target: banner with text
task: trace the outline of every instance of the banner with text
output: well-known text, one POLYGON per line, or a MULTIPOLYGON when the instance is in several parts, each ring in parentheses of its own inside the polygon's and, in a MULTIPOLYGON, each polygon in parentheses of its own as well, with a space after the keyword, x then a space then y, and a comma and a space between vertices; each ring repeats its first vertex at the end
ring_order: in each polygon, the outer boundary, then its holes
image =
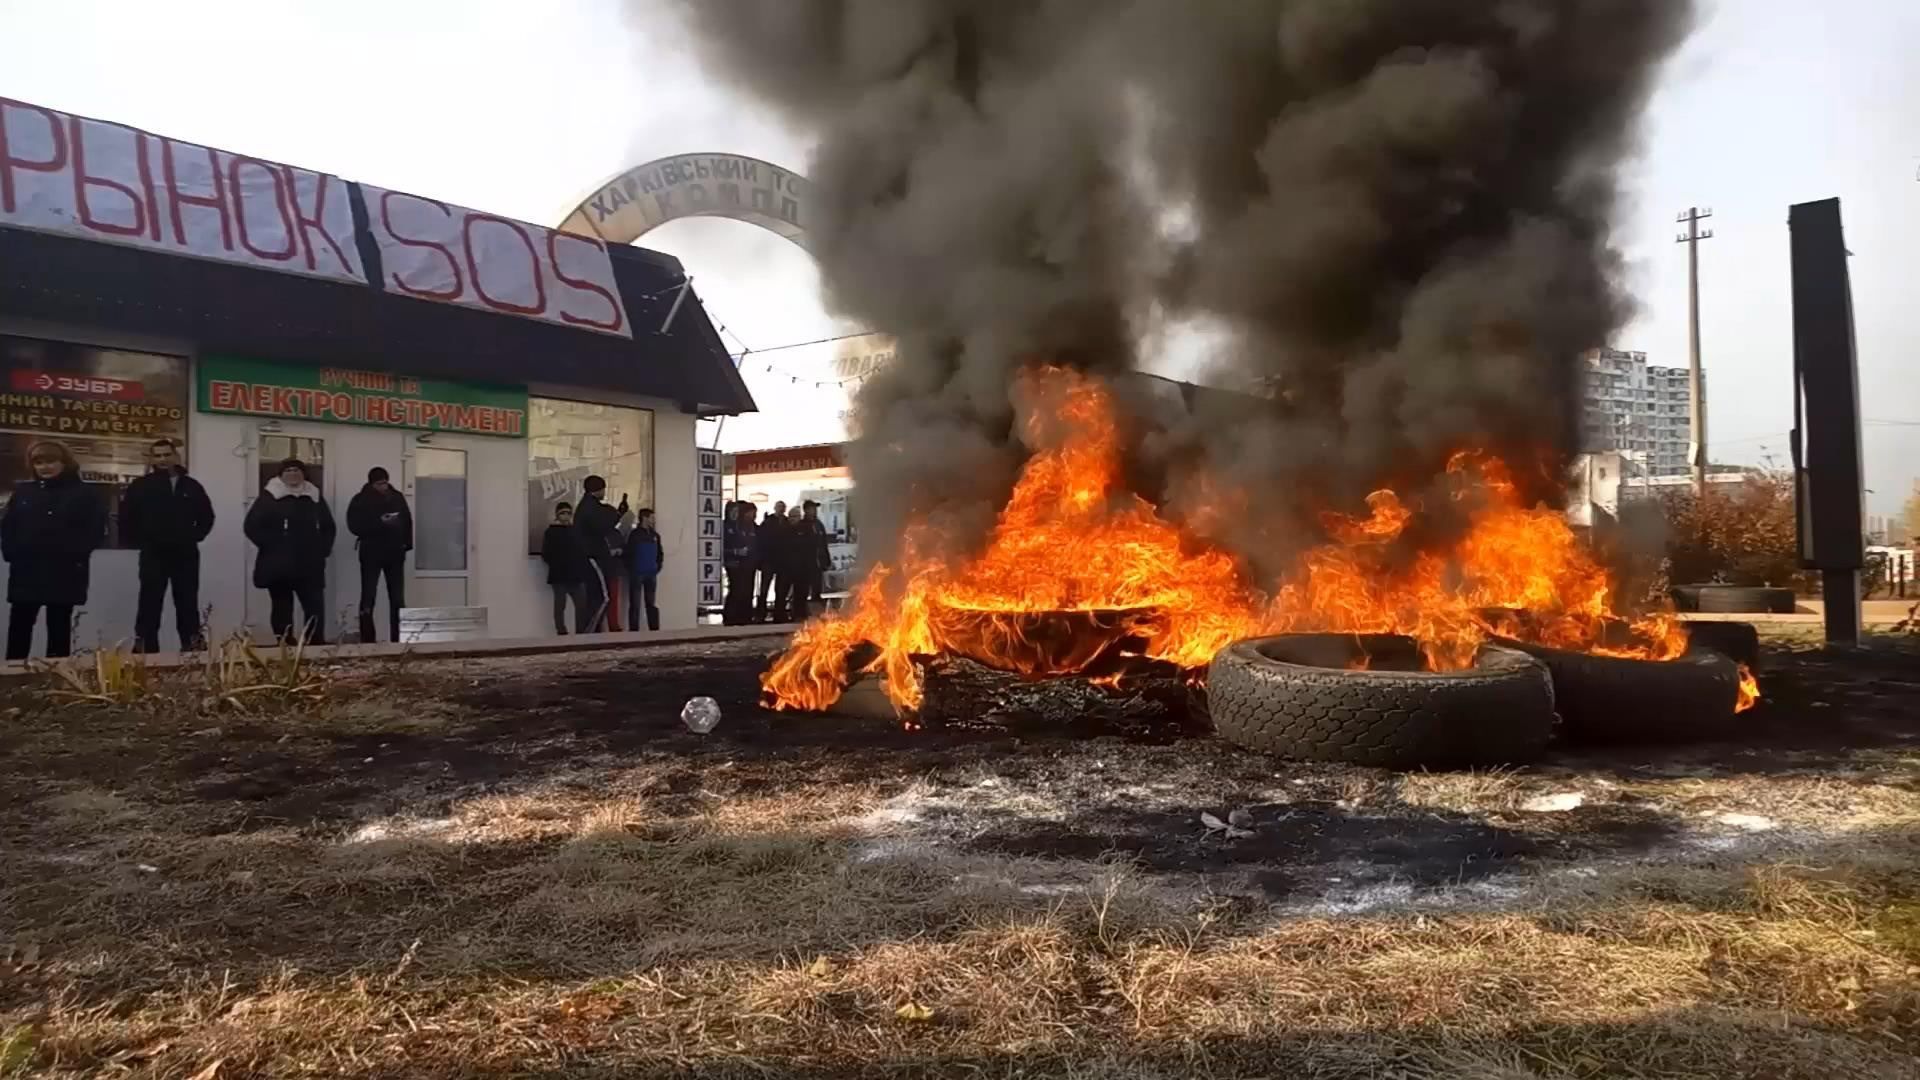
POLYGON ((283 365, 237 357, 206 356, 197 364, 198 408, 204 412, 514 438, 525 438, 528 401, 524 388, 436 380, 342 368, 283 365))
POLYGON ((80 117, 0 97, 0 224, 340 281, 365 282, 356 246, 348 185, 338 177, 175 140, 123 125, 80 117))
POLYGON ((631 338, 632 334, 604 243, 596 238, 565 233, 416 196, 362 184, 360 188, 367 207, 368 224, 382 257, 382 288, 390 293, 534 319, 631 338))
POLYGON ((842 379, 859 379, 867 377, 893 364, 898 342, 892 334, 872 332, 842 339, 836 346, 834 364, 835 374, 842 379))

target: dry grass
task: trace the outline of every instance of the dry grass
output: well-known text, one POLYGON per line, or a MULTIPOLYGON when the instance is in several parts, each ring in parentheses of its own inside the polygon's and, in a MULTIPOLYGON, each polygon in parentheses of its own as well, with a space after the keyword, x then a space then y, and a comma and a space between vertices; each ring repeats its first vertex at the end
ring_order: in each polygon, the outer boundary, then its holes
MULTIPOLYGON (((841 780, 803 767, 733 783, 734 763, 717 751, 696 770, 670 755, 584 753, 538 775, 448 789, 427 777, 380 793, 349 817, 289 823, 216 813, 191 785, 247 770, 218 740, 190 734, 205 717, 151 714, 118 726, 93 709, 73 723, 27 723, 0 765, 22 772, 0 783, 0 1076, 233 1079, 302 1077, 925 1076, 1097 1078, 1260 1077, 1540 1080, 1599 1077, 1852 1079, 1920 1075, 1920 797, 1900 760, 1857 775, 1613 777, 1578 769, 1448 774, 1316 773, 1281 785, 1377 817, 1415 807, 1445 816, 1570 819, 1518 809, 1532 795, 1565 790, 1690 820, 1725 810, 1827 828, 1788 856, 1709 855, 1692 863, 1626 860, 1540 876, 1504 910, 1395 911, 1348 917, 1281 917, 1260 898, 1210 893, 1208 882, 1109 862, 1009 859, 914 843, 912 828, 880 838, 891 802, 921 791, 914 781, 841 780), (159 738, 179 754, 205 754, 208 775, 170 779, 147 766, 159 738), (67 760, 65 743, 82 738, 118 766, 111 779, 67 760)), ((476 722, 456 707, 376 681, 264 726, 361 745, 409 735, 455 747, 476 722)))
POLYGON ((1730 813, 1759 815, 1786 824, 1830 829, 1909 826, 1920 825, 1920 792, 1913 784, 1920 779, 1920 768, 1913 768, 1911 778, 1902 783, 1897 771, 1852 777, 1824 775, 1779 774, 1766 777, 1715 778, 1683 777, 1666 780, 1621 783, 1616 790, 1621 796, 1649 799, 1680 813, 1701 816, 1730 813))
POLYGON ((1463 812, 1483 812, 1512 810, 1529 793, 1522 774, 1514 770, 1497 768, 1492 770, 1438 773, 1422 772, 1410 773, 1401 778, 1397 791, 1399 799, 1407 805, 1463 812))
MULTIPOLYGON (((475 798, 453 806, 445 836, 187 835, 182 810, 79 787, 40 798, 32 809, 59 841, 30 850, 9 836, 0 908, 9 913, 4 1032, 32 1032, 35 1076, 188 1076, 219 1061, 217 1076, 587 1076, 687 1070, 710 1077, 813 1070, 823 1077, 910 1065, 923 1072, 1103 1076, 1365 1076, 1550 1078, 1584 1076, 1895 1076, 1914 1066, 1906 1048, 1920 1035, 1920 850, 1912 833, 1879 834, 1843 863, 1658 869, 1576 885, 1521 912, 1273 921, 1229 898, 1177 900, 1121 866, 1083 866, 1082 884, 1061 895, 1021 892, 1018 866, 941 854, 872 857, 843 822, 878 803, 876 792, 795 791, 728 801, 673 818, 648 807, 649 776, 615 777, 620 793, 589 799, 570 786, 475 798)), ((1427 799, 1449 798, 1436 778, 1412 784, 1427 799)), ((1456 778, 1469 794, 1505 780, 1456 778)))
POLYGON ((1805 770, 1742 775, 1621 778, 1597 772, 1565 769, 1464 771, 1451 773, 1410 773, 1400 779, 1395 794, 1404 805, 1462 813, 1504 817, 1527 810, 1531 799, 1577 793, 1584 807, 1628 807, 1681 820, 1745 820, 1761 827, 1779 826, 1822 830, 1908 827, 1920 825, 1920 757, 1890 755, 1868 767, 1846 772, 1805 770))

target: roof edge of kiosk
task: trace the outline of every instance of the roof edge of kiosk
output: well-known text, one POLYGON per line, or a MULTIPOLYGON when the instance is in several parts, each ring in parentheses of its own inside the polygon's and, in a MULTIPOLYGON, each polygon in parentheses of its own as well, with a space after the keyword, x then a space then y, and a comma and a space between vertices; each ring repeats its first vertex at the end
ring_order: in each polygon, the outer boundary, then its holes
POLYGON ((408 374, 509 384, 550 383, 664 399, 686 413, 712 417, 756 410, 753 400, 677 259, 401 192, 0 97, 0 304, 0 316, 192 341, 200 352, 265 353, 318 366, 351 364, 408 374))
POLYGON ((542 382, 631 393, 673 401, 685 412, 711 417, 756 411, 755 404, 696 294, 680 305, 666 333, 659 333, 685 276, 672 256, 629 248, 609 248, 615 281, 633 327, 632 339, 383 292, 367 285, 328 281, 0 225, 0 314, 35 321, 98 326, 121 332, 191 340, 206 352, 264 352, 321 366, 343 362, 415 375, 516 384, 542 382))

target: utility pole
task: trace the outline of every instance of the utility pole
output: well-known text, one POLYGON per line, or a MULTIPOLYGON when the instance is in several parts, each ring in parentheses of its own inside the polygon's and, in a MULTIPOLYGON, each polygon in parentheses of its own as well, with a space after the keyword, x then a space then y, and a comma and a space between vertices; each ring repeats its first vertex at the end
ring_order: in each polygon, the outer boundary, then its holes
POLYGON ((1676 242, 1688 244, 1689 308, 1689 352, 1690 456, 1693 486, 1696 497, 1705 497, 1708 460, 1707 436, 1700 340, 1698 260, 1698 243, 1713 236, 1713 231, 1699 229, 1699 221, 1712 216, 1711 208, 1691 207, 1678 215, 1676 220, 1687 225, 1687 232, 1677 235, 1676 242))

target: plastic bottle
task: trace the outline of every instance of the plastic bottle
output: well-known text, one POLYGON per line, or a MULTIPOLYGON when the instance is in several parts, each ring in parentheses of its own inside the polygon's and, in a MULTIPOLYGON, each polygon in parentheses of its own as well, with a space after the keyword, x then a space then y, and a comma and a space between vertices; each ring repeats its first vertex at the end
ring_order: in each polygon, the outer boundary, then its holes
POLYGON ((682 721, 689 730, 697 734, 707 734, 715 728, 721 719, 721 711, 717 703, 712 697, 699 696, 691 699, 684 705, 681 714, 682 721))

